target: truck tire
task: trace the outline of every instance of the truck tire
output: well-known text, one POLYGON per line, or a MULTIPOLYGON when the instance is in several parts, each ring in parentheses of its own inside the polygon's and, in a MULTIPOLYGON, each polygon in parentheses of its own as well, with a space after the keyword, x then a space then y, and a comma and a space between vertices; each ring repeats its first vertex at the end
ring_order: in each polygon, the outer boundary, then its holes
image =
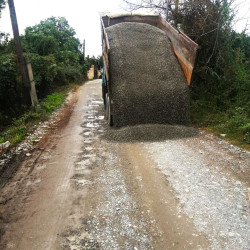
POLYGON ((111 112, 111 101, 109 96, 107 92, 106 97, 106 110, 105 108, 106 119, 109 126, 113 126, 113 118, 111 112))

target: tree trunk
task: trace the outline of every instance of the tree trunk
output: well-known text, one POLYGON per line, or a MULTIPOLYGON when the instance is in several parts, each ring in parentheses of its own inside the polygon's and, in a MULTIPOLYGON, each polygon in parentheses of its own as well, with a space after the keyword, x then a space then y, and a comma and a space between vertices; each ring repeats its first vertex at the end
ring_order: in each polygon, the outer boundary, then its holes
POLYGON ((23 89, 22 97, 22 101, 24 105, 30 105, 31 103, 29 92, 30 90, 29 77, 28 79, 27 69, 21 45, 17 20, 14 3, 13 0, 8 0, 10 15, 12 26, 14 38, 15 45, 18 63, 20 73, 22 77, 23 89))

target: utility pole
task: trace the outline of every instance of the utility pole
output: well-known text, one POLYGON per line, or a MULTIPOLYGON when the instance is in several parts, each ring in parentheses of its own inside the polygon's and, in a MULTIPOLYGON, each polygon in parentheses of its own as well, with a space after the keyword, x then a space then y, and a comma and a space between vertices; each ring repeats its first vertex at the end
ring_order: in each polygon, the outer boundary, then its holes
POLYGON ((17 56, 18 64, 21 76, 22 76, 23 88, 23 96, 22 98, 23 104, 28 105, 32 104, 29 96, 30 86, 29 79, 27 71, 25 59, 23 55, 19 33, 18 25, 17 20, 14 3, 13 0, 8 0, 10 15, 12 26, 14 38, 15 45, 17 56))
POLYGON ((83 51, 84 61, 85 59, 85 38, 83 41, 83 51))
POLYGON ((165 13, 166 17, 166 21, 168 21, 168 17, 169 7, 169 0, 167 0, 165 1, 166 7, 166 12, 165 13))
POLYGON ((85 45, 86 47, 85 43, 85 39, 83 39, 82 50, 82 52, 84 60, 85 60, 85 52, 86 48, 85 45))

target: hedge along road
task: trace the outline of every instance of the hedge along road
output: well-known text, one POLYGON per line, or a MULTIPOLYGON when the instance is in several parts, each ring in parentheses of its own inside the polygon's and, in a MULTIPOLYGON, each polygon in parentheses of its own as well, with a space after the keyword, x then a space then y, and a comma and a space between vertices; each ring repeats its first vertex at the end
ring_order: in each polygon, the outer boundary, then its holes
POLYGON ((184 249, 246 249, 250 246, 249 241, 250 230, 249 219, 249 152, 242 151, 209 134, 187 127, 163 125, 143 125, 118 129, 111 129, 105 124, 101 92, 101 80, 95 80, 87 83, 78 89, 72 96, 72 102, 62 110, 62 120, 33 150, 30 156, 21 161, 19 169, 10 181, 2 188, 0 201, 1 249, 184 249))

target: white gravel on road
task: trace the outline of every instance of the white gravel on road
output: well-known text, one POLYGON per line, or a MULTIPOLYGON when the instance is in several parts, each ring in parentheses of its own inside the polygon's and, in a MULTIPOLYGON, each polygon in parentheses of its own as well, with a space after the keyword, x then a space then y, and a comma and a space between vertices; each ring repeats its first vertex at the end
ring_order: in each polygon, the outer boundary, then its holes
MULTIPOLYGON (((150 244, 150 237, 146 229, 146 222, 132 218, 137 212, 137 205, 131 197, 125 183, 124 178, 117 165, 120 164, 115 154, 110 152, 108 156, 109 161, 107 163, 104 167, 103 174, 98 178, 97 182, 101 183, 104 187, 104 202, 100 204, 97 208, 100 217, 105 221, 104 226, 101 226, 100 223, 92 223, 94 225, 94 231, 104 240, 100 242, 102 249, 121 249, 121 245, 123 249, 147 249, 151 249, 150 244), (121 243, 121 238, 128 239, 121 243)), ((99 221, 97 217, 94 217, 94 221, 99 221)))
MULTIPOLYGON (((159 169, 166 177, 174 189, 176 195, 180 202, 180 212, 183 212, 193 219, 197 229, 206 235, 210 241, 212 249, 250 249, 250 204, 247 197, 248 189, 246 184, 238 180, 229 173, 220 170, 226 168, 225 163, 213 161, 203 153, 198 152, 193 148, 188 147, 180 140, 169 141, 149 144, 145 146, 152 155, 153 160, 157 163, 159 169)), ((245 160, 249 163, 249 159, 245 160)))

